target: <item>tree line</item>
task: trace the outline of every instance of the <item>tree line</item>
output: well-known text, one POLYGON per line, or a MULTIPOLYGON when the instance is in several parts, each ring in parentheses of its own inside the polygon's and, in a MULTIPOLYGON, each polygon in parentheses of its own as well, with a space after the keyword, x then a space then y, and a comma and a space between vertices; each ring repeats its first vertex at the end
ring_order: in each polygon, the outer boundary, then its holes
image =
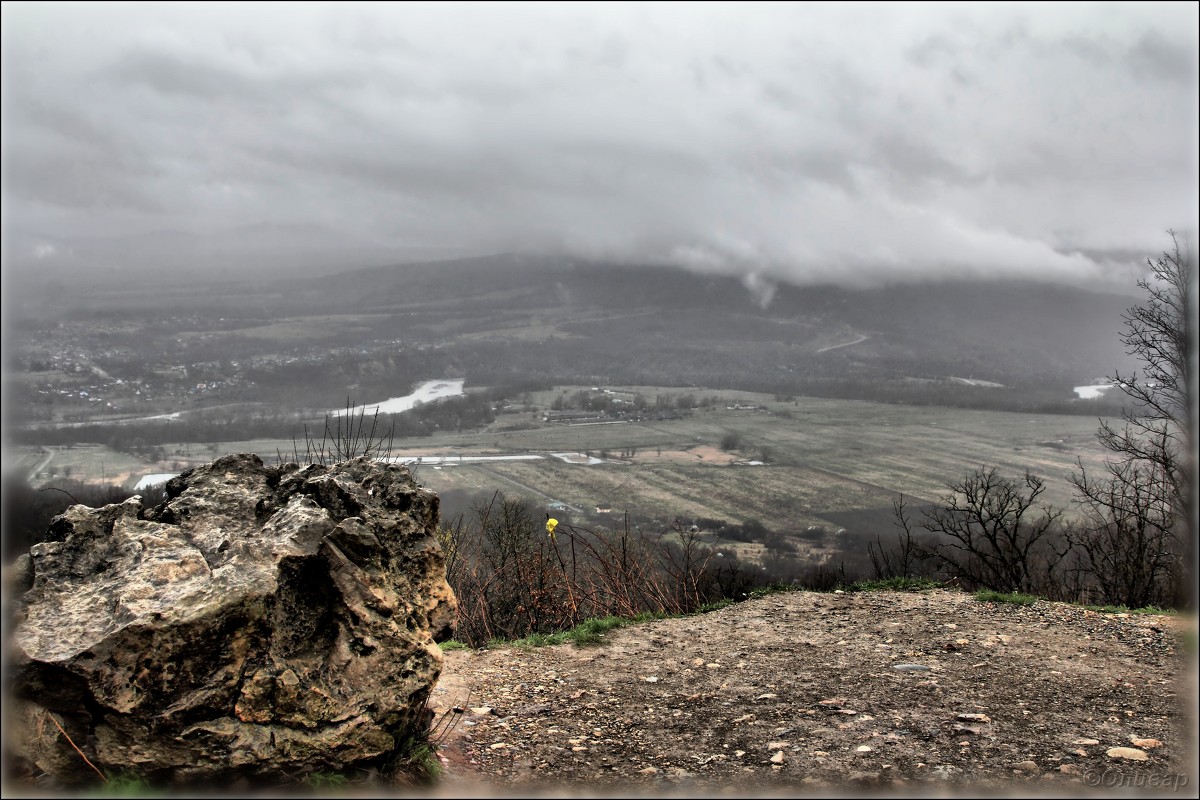
MULTIPOLYGON (((288 439, 295 435, 303 420, 302 414, 278 412, 230 413, 215 411, 191 413, 170 421, 146 422, 135 425, 116 423, 98 423, 73 427, 44 427, 14 430, 11 435, 16 444, 56 446, 86 442, 105 445, 119 451, 142 455, 146 449, 169 443, 242 441, 267 438, 288 439)), ((398 437, 425 437, 440 432, 479 429, 493 422, 497 413, 495 396, 505 390, 501 389, 447 398, 419 405, 401 414, 384 414, 398 437)))
POLYGON ((1171 232, 1173 247, 1149 262, 1149 275, 1137 284, 1146 294, 1146 302, 1126 310, 1121 340, 1142 365, 1142 373, 1114 373, 1109 379, 1128 400, 1118 423, 1101 419, 1096 437, 1110 454, 1099 473, 1087 471, 1081 459, 1071 477, 1078 514, 1064 521, 1064 510, 1043 504, 1044 481, 1030 472, 1018 477, 1000 475, 996 468, 982 465, 953 483, 942 504, 914 515, 902 496, 894 506, 897 534, 886 546, 879 537, 868 548, 878 577, 933 576, 997 591, 1038 593, 1052 598, 1132 607, 1182 607, 1196 600, 1190 594, 1195 565, 1196 522, 1193 489, 1196 472, 1194 342, 1195 265, 1191 251, 1171 232))

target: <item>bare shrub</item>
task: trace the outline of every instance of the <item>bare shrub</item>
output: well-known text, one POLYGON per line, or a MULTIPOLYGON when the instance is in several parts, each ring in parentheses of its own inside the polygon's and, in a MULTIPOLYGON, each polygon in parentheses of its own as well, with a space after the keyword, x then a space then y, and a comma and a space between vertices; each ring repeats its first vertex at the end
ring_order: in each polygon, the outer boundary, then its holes
POLYGON ((590 618, 612 616, 632 617, 645 612, 671 614, 689 612, 724 596, 724 590, 741 588, 748 574, 734 558, 716 558, 714 549, 693 532, 678 525, 649 536, 630 526, 627 518, 614 530, 601 532, 560 523, 552 535, 534 517, 526 500, 496 492, 489 501, 477 505, 469 516, 442 527, 439 535, 447 563, 447 577, 460 602, 456 638, 475 647, 496 639, 510 639, 565 630, 590 618))
POLYGON ((307 424, 303 425, 305 446, 302 453, 294 438, 292 454, 277 453, 279 463, 286 461, 304 464, 313 463, 325 466, 359 457, 366 457, 378 460, 387 460, 391 458, 395 429, 394 419, 385 434, 382 429, 378 406, 369 420, 365 417, 366 407, 360 408, 356 415, 351 400, 348 396, 344 413, 334 415, 331 428, 331 414, 325 414, 322 437, 319 442, 310 434, 307 424))

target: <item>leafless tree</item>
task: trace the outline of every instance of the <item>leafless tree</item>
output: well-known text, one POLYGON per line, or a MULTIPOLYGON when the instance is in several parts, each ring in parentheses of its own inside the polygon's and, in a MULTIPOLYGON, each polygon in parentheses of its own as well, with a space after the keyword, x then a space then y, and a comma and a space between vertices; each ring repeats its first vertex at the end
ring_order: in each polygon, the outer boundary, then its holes
POLYGON ((1058 521, 1062 510, 1039 505, 1039 499, 1046 489, 1043 479, 1027 471, 1020 481, 1001 476, 995 467, 980 466, 949 487, 951 492, 938 507, 925 511, 921 526, 938 537, 932 548, 934 554, 950 572, 979 587, 1004 592, 1043 592, 1050 583, 1052 572, 1065 555, 1066 548, 1060 542, 1058 521))
POLYGON ((1188 415, 1195 401, 1191 386, 1191 352, 1193 331, 1192 286, 1195 281, 1195 266, 1189 246, 1181 245, 1175 232, 1171 232, 1173 247, 1157 259, 1148 261, 1152 275, 1137 284, 1149 295, 1146 303, 1128 309, 1123 316, 1127 328, 1120 336, 1129 354, 1138 357, 1144 366, 1141 376, 1113 374, 1112 380, 1134 403, 1123 414, 1124 425, 1118 429, 1103 419, 1098 436, 1106 448, 1127 460, 1146 462, 1158 468, 1162 476, 1163 500, 1178 518, 1184 518, 1189 484, 1190 455, 1193 451, 1188 415))
POLYGON ((1161 473, 1146 462, 1130 461, 1109 461, 1105 478, 1093 479, 1082 472, 1073 478, 1081 500, 1082 519, 1068 530, 1069 539, 1076 544, 1083 571, 1089 574, 1105 603, 1133 608, 1173 603, 1178 589, 1178 540, 1172 532, 1173 521, 1162 499, 1165 488, 1160 485, 1161 473))
POLYGON ((868 552, 876 579, 881 579, 901 577, 906 578, 915 577, 918 564, 930 555, 914 535, 914 521, 908 509, 905 497, 902 493, 893 503, 893 514, 897 528, 895 546, 886 549, 880 538, 876 535, 876 542, 868 542, 868 552))
POLYGON ((1118 425, 1103 419, 1096 437, 1113 454, 1100 477, 1088 474, 1081 461, 1072 480, 1085 521, 1073 534, 1107 602, 1137 607, 1152 601, 1173 602, 1170 588, 1159 584, 1168 578, 1174 586, 1181 587, 1187 545, 1195 546, 1185 531, 1193 509, 1192 487, 1195 470, 1193 355, 1195 266, 1190 248, 1171 230, 1172 247, 1148 263, 1150 275, 1137 284, 1148 295, 1145 303, 1126 310, 1121 341, 1142 364, 1142 374, 1114 375, 1109 379, 1130 399, 1118 425))

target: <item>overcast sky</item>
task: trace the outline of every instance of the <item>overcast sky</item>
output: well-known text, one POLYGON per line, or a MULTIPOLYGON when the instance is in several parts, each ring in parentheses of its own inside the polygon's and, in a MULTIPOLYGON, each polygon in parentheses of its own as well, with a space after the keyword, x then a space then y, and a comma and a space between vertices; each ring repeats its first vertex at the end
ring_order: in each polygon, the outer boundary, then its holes
POLYGON ((1194 229, 1198 217, 1197 3, 882 4, 418 4, 3 4, 3 223, 15 255, 53 261, 74 239, 176 231, 221 237, 242 226, 285 226, 300 242, 371 243, 417 252, 560 251, 615 260, 672 262, 702 269, 805 281, 861 281, 934 275, 1039 277, 1071 281, 1100 281, 1133 261, 1109 261, 1113 253, 1153 254, 1167 246, 1166 228, 1194 229))

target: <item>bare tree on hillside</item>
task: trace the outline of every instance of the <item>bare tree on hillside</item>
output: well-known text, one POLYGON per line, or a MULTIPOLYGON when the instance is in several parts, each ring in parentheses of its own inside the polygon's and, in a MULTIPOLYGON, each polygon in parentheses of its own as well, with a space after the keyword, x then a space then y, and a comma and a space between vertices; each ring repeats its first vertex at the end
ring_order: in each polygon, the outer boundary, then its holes
POLYGON ((895 546, 887 549, 877 534, 875 542, 868 542, 868 554, 871 561, 875 580, 899 577, 906 578, 916 577, 918 565, 932 554, 920 544, 914 533, 914 521, 908 509, 905 497, 902 493, 893 503, 893 517, 897 528, 895 546))
POLYGON ((1121 341, 1143 364, 1141 376, 1114 374, 1110 379, 1132 403, 1123 411, 1119 426, 1103 419, 1096 437, 1115 457, 1107 462, 1102 476, 1089 475, 1081 462, 1072 478, 1086 521, 1073 535, 1107 602, 1137 607, 1152 602, 1176 602, 1182 582, 1186 543, 1195 546, 1185 532, 1193 508, 1192 485, 1195 468, 1193 361, 1195 266, 1190 247, 1171 230, 1172 248, 1149 262, 1150 275, 1137 284, 1148 295, 1145 303, 1126 310, 1121 341), (1162 585, 1168 577, 1174 588, 1162 585))
POLYGON ((1027 471, 1021 480, 1006 478, 994 467, 980 466, 949 487, 952 493, 943 499, 943 505, 924 512, 922 527, 939 537, 931 550, 949 571, 977 586, 1001 592, 1042 592, 1050 584, 1051 574, 1066 554, 1058 535, 1061 510, 1039 505, 1039 499, 1046 489, 1043 479, 1027 471))
POLYGON ((1174 520, 1162 498, 1161 472, 1144 461, 1110 461, 1106 466, 1106 477, 1098 480, 1081 473, 1073 478, 1081 499, 1077 501, 1083 513, 1082 520, 1069 529, 1069 537, 1076 546, 1081 571, 1089 574, 1104 603, 1135 608, 1175 602, 1179 542, 1173 532, 1174 520))

